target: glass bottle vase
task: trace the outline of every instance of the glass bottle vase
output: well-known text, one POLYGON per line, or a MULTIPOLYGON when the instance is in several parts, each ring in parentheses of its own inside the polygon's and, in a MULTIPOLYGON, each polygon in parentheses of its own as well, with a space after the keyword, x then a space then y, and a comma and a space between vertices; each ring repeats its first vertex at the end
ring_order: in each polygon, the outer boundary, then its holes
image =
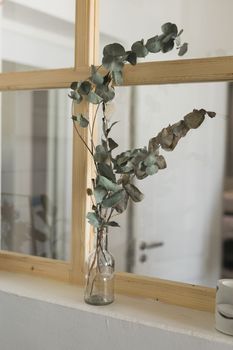
POLYGON ((108 250, 108 238, 106 228, 97 230, 96 241, 95 249, 89 256, 86 268, 86 281, 85 294, 84 299, 86 303, 93 305, 106 305, 112 303, 114 300, 114 276, 115 262, 113 257, 108 250))

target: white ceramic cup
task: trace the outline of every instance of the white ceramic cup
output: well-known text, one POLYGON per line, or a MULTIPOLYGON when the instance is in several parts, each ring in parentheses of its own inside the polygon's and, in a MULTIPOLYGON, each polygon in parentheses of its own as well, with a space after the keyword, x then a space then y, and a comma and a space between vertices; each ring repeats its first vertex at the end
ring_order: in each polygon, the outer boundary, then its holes
POLYGON ((233 335, 233 279, 222 279, 218 281, 216 293, 216 298, 215 319, 216 329, 221 332, 229 335, 233 335))

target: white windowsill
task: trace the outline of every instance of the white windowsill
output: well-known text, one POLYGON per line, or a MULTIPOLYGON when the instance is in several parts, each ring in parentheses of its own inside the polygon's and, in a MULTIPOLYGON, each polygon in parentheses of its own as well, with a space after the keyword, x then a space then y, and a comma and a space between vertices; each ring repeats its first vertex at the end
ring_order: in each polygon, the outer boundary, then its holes
POLYGON ((201 338, 216 344, 222 349, 222 346, 233 345, 233 337, 227 336, 216 331, 214 327, 214 314, 210 313, 197 311, 179 307, 138 299, 117 295, 115 303, 102 307, 96 307, 88 305, 83 302, 83 292, 82 288, 64 283, 25 275, 21 274, 17 274, 0 271, 0 294, 5 293, 19 297, 65 307, 65 308, 77 310, 91 314, 96 314, 101 315, 106 318, 129 322, 136 325, 141 325, 182 335, 189 335, 197 338, 201 338))

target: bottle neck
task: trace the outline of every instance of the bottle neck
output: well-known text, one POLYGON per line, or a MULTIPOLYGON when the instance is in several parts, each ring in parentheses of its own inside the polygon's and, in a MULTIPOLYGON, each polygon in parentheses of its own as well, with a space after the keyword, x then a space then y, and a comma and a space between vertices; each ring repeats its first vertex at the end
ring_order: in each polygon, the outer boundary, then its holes
POLYGON ((98 230, 97 233, 97 243, 101 244, 101 246, 103 250, 107 250, 108 248, 108 236, 107 229, 105 228, 101 230, 98 230))

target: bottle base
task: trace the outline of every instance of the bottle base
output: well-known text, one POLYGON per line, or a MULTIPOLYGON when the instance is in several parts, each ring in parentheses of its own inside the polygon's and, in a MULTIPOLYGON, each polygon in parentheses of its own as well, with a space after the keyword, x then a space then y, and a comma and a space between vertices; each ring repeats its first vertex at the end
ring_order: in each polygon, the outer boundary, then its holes
POLYGON ((84 299, 86 303, 90 305, 101 306, 108 305, 114 302, 114 299, 111 299, 111 300, 104 297, 100 295, 91 295, 93 296, 89 296, 89 297, 84 299))

